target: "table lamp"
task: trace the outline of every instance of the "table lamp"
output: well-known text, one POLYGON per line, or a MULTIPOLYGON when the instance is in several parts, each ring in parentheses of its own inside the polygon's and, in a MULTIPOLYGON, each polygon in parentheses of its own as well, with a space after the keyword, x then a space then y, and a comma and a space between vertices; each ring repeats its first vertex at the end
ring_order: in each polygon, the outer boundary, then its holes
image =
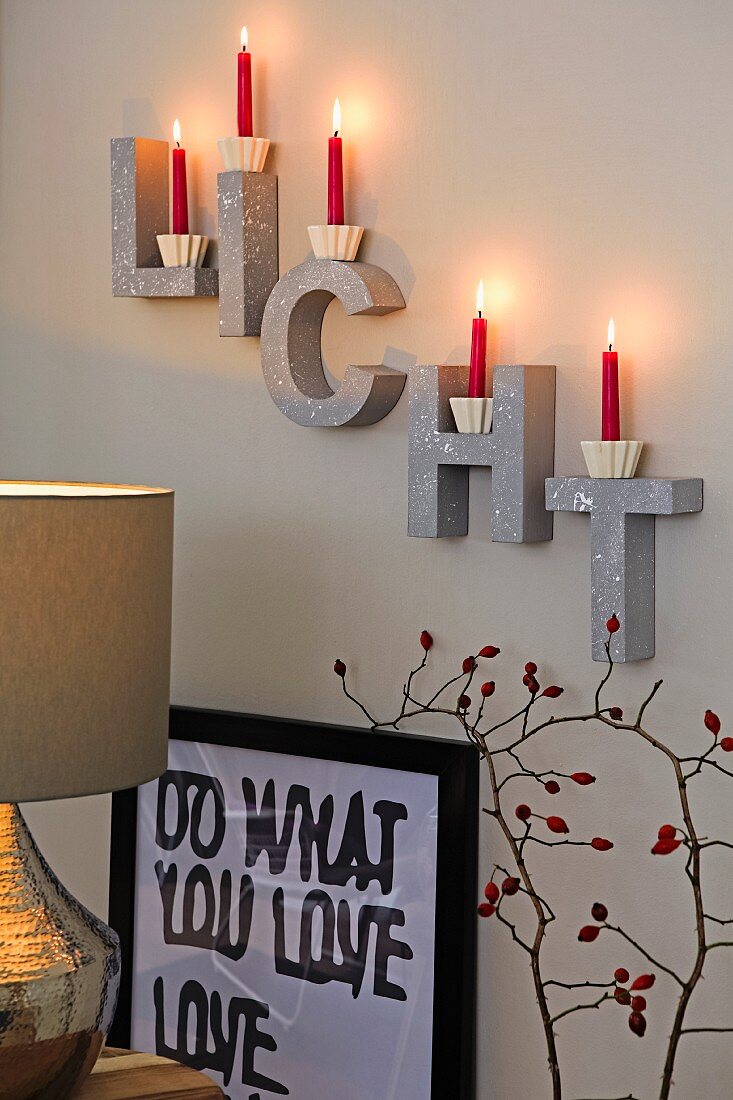
POLYGON ((134 786, 159 776, 166 768, 169 694, 173 505, 173 491, 134 486, 0 481, 0 1097, 14 1100, 68 1098, 93 1066, 115 1013, 120 973, 119 941, 115 933, 74 899, 53 874, 34 842, 16 803, 93 794, 134 786))

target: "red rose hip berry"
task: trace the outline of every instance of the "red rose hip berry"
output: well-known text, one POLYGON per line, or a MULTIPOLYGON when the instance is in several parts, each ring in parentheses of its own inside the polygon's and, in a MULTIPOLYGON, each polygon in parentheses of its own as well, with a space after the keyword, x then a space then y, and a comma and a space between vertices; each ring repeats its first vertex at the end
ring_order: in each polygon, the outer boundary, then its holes
POLYGON ((644 1016, 640 1013, 636 1012, 632 1012, 629 1017, 629 1028, 639 1037, 643 1037, 645 1033, 647 1024, 644 1016))
POLYGON ((490 903, 494 904, 498 901, 500 894, 498 886, 493 882, 489 882, 484 889, 484 894, 486 898, 490 903))
POLYGON ((630 987, 632 991, 643 991, 647 990, 653 986, 655 982, 655 974, 643 974, 636 978, 630 987))

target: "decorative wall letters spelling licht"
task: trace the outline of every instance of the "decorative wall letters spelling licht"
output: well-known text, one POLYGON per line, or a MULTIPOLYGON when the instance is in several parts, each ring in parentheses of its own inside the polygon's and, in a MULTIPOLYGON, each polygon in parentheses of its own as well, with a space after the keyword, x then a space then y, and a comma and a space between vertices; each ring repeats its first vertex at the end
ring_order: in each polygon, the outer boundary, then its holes
MULTIPOLYGON (((492 542, 517 543, 552 540, 554 511, 583 511, 591 513, 592 653, 594 660, 605 660, 606 619, 617 614, 622 628, 612 637, 612 657, 621 662, 654 656, 654 516, 702 509, 702 482, 697 479, 633 479, 633 469, 616 468, 619 448, 640 450, 642 444, 616 440, 618 425, 597 444, 583 443, 584 450, 615 448, 613 463, 591 469, 595 476, 554 478, 555 367, 551 366, 499 366, 494 369, 493 427, 488 433, 490 399, 481 399, 485 422, 476 426, 466 402, 455 404, 462 430, 458 433, 449 400, 469 393, 469 367, 419 365, 409 371, 408 535, 427 539, 467 535, 470 466, 492 467, 491 514, 492 542)), ((219 296, 219 336, 261 336, 262 373, 274 402, 283 414, 300 426, 350 427, 374 424, 387 415, 401 398, 407 375, 384 365, 347 367, 344 380, 333 387, 323 366, 321 332, 326 308, 337 298, 348 315, 382 315, 404 308, 403 294, 388 272, 368 263, 318 258, 299 264, 278 281, 278 222, 277 177, 256 171, 229 170, 218 174, 219 270, 203 267, 163 267, 156 236, 168 231, 168 142, 121 137, 111 141, 112 186, 113 293, 117 296, 160 297, 219 296)), ((604 354, 604 370, 617 366, 609 322, 609 352, 604 354)), ((474 331, 482 320, 479 299, 474 331)), ((476 354, 483 366, 485 345, 476 354)))
POLYGON ((588 512, 591 517, 591 614, 592 656, 597 662, 606 660, 605 645, 608 635, 606 622, 613 613, 619 618, 622 627, 611 639, 611 655, 617 663, 653 657, 655 649, 655 516, 696 512, 702 509, 702 479, 606 479, 583 477, 558 477, 547 480, 547 508, 558 511, 588 512))
POLYGON ((409 400, 408 535, 433 538, 466 535, 468 531, 468 478, 470 466, 492 466, 492 541, 514 543, 551 540, 552 536, 552 516, 545 508, 544 481, 554 470, 555 366, 499 366, 494 369, 493 429, 489 434, 457 434, 448 399, 467 393, 468 368, 464 366, 419 366, 410 369, 409 400))
POLYGON ((273 401, 288 418, 303 426, 337 427, 373 424, 388 414, 400 398, 406 379, 405 374, 385 366, 349 366, 342 381, 334 391, 326 378, 321 353, 321 331, 325 310, 336 297, 348 315, 381 315, 405 308, 402 293, 390 275, 379 267, 359 262, 343 262, 324 259, 307 261, 289 271, 276 285, 266 306, 262 324, 261 357, 263 374, 273 401))

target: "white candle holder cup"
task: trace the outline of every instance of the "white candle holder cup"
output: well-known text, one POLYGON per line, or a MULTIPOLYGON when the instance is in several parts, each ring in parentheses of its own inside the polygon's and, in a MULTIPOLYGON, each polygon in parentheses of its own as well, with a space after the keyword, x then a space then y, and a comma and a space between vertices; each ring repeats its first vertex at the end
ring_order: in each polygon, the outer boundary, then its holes
POLYGON ((644 442, 631 440, 619 441, 582 441, 581 446, 590 478, 629 479, 634 478, 644 442))
POLYGON ((341 225, 314 225, 307 228, 314 256, 319 259, 330 259, 344 261, 351 261, 355 260, 364 230, 363 226, 341 225))
POLYGON ((198 268, 202 267, 209 241, 207 236, 195 234, 161 234, 156 237, 165 268, 198 268))
POLYGON ((224 171, 262 172, 264 167, 270 145, 270 140, 265 138, 243 137, 229 137, 218 139, 217 143, 224 166, 224 171))
POLYGON ((462 434, 489 434, 492 428, 493 410, 493 398, 482 397, 450 397, 450 404, 458 432, 462 434))

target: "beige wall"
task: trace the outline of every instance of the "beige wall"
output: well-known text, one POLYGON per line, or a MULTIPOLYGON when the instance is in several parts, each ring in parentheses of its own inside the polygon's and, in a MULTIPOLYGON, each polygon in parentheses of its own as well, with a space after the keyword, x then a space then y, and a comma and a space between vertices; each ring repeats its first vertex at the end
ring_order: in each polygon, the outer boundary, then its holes
MULTIPOLYGON (((668 681, 653 712, 657 729, 680 746, 706 744, 698 717, 710 705, 729 720, 731 419, 733 136, 732 10, 727 0, 521 0, 517 3, 297 0, 209 1, 5 0, 0 25, 2 320, 0 391, 0 455, 3 477, 139 481, 176 487, 177 511, 173 672, 174 701, 331 721, 355 721, 329 670, 336 654, 353 663, 358 689, 386 711, 423 625, 435 631, 437 663, 491 641, 502 646, 500 709, 518 699, 520 663, 532 656, 545 676, 569 685, 567 706, 580 706, 599 671, 589 660, 589 559, 587 519, 560 515, 553 543, 523 547, 488 542, 488 472, 474 472, 470 537, 436 542, 406 538, 406 400, 377 427, 350 431, 303 430, 277 412, 261 379, 257 339, 218 339, 216 301, 151 302, 113 299, 110 292, 109 138, 130 133, 167 139, 174 116, 180 116, 189 157, 193 226, 215 234, 216 138, 233 130, 236 45, 241 21, 249 23, 255 62, 256 126, 276 143, 270 167, 279 174, 282 271, 307 255, 305 226, 325 213, 325 146, 333 97, 341 96, 348 153, 348 214, 369 228, 363 257, 387 267, 409 297, 408 309, 389 318, 326 321, 328 362, 378 361, 387 346, 392 362, 465 362, 475 282, 485 277, 497 359, 558 365, 557 470, 580 470, 579 440, 597 434, 600 359, 608 313, 614 312, 623 373, 626 433, 649 442, 643 473, 704 475, 706 512, 658 523, 658 657, 619 671, 614 702, 634 701, 656 677, 668 681)), ((544 880, 559 910, 548 951, 559 977, 601 976, 635 959, 610 937, 581 949, 574 936, 596 898, 663 957, 688 965, 692 917, 679 866, 648 856, 657 826, 675 813, 668 774, 649 754, 585 730, 541 758, 597 771, 597 787, 554 800, 579 831, 602 831, 618 842, 610 856, 560 850, 544 880)), ((479 1096, 484 1100, 540 1100, 547 1084, 525 964, 497 927, 481 924, 479 1096)), ((569 1096, 654 1095, 674 991, 660 981, 650 997, 649 1030, 643 1042, 629 1035, 623 1011, 613 1006, 559 1025, 569 1096)), ((68 885, 101 912, 106 900, 108 802, 102 799, 31 810, 39 841, 68 885)), ((733 1049, 720 1039, 686 1038, 675 1096, 721 1100, 733 1089, 733 1049)), ((697 1024, 730 1022, 731 973, 722 956, 694 1011, 697 1024)), ((730 791, 714 783, 699 792, 703 831, 733 826, 730 791)), ((709 859, 711 912, 733 911, 729 854, 709 859)), ((482 852, 482 876, 504 850, 488 833, 482 852)))

